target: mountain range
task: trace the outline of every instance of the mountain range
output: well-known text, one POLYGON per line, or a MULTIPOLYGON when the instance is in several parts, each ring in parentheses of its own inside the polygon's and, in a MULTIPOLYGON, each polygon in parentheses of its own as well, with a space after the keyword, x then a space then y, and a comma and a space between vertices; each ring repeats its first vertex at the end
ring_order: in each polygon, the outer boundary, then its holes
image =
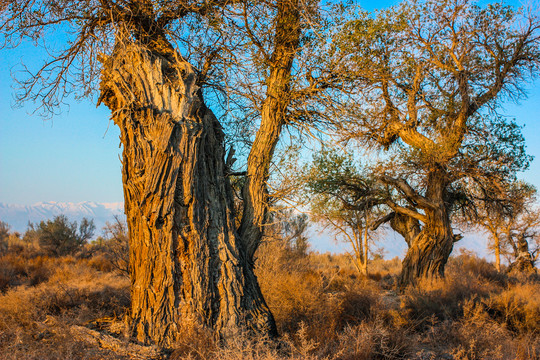
POLYGON ((38 223, 41 221, 51 219, 59 215, 66 215, 70 221, 79 221, 83 218, 93 219, 97 229, 96 235, 100 234, 107 221, 113 221, 115 216, 124 216, 124 207, 123 203, 105 203, 87 202, 73 203, 51 202, 41 202, 31 205, 26 205, 8 204, 0 203, 0 220, 9 223, 11 231, 16 231, 22 233, 26 231, 29 222, 38 223))

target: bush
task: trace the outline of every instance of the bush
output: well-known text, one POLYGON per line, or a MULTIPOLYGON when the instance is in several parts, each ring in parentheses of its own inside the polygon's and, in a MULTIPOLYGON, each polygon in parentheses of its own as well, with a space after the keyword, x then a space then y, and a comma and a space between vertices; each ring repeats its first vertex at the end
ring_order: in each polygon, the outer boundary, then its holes
POLYGON ((7 251, 8 245, 8 239, 10 234, 9 232, 10 226, 6 222, 0 221, 0 254, 5 253, 3 252, 7 251))
POLYGON ((96 268, 107 271, 115 270, 124 275, 129 276, 129 237, 126 223, 115 216, 115 222, 106 224, 104 228, 104 237, 99 237, 92 245, 92 249, 93 257, 91 261, 96 268))
POLYGON ((489 298, 484 302, 487 310, 491 317, 501 324, 505 324, 508 329, 518 334, 521 334, 529 332, 535 334, 540 334, 540 283, 530 283, 526 284, 517 284, 505 290, 499 294, 491 294, 489 298))
POLYGON ((50 278, 36 286, 20 286, 9 289, 6 293, 0 296, 0 351, 2 360, 30 359, 120 359, 121 357, 102 349, 76 340, 71 337, 70 325, 83 325, 98 318, 121 316, 129 304, 129 280, 109 274, 99 273, 74 258, 44 258, 44 262, 50 266, 50 278))
POLYGON ((95 230, 95 226, 92 220, 85 219, 84 217, 77 231, 77 222, 69 222, 66 216, 60 215, 51 220, 42 221, 37 225, 30 223, 29 228, 25 235, 25 239, 30 242, 37 240, 40 246, 48 255, 57 256, 72 254, 81 249, 84 244, 92 237, 95 230))

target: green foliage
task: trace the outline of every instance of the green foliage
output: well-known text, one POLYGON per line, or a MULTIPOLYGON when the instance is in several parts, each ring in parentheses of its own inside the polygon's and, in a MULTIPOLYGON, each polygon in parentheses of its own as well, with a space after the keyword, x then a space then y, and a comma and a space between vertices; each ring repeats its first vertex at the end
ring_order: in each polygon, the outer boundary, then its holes
POLYGON ((361 166, 356 165, 351 155, 339 152, 333 149, 324 148, 313 156, 313 163, 304 168, 304 173, 306 188, 308 194, 312 218, 334 233, 336 240, 343 240, 351 245, 358 270, 367 273, 368 244, 374 241, 373 231, 369 230, 372 223, 382 216, 385 192, 377 183, 376 179, 372 177, 368 169, 361 166))
POLYGON ((332 209, 338 212, 345 209, 356 210, 366 209, 372 207, 380 202, 381 190, 377 188, 375 179, 369 174, 369 169, 360 166, 356 166, 352 157, 348 154, 340 153, 335 150, 324 148, 319 152, 314 155, 312 164, 305 167, 304 172, 307 193, 317 196, 311 198, 314 208, 322 210, 324 208, 332 209))
POLYGON ((64 215, 59 215, 52 220, 42 221, 38 224, 29 223, 29 228, 25 235, 25 240, 37 240, 41 248, 51 255, 56 256, 60 256, 69 254, 73 254, 83 246, 93 235, 95 230, 94 221, 83 218, 79 227, 77 225, 77 221, 69 222, 68 218, 64 215))

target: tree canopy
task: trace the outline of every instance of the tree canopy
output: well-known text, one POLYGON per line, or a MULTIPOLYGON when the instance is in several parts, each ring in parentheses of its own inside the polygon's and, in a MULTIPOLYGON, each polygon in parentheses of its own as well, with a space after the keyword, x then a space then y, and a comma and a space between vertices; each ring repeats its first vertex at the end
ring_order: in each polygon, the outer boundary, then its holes
POLYGON ((450 216, 457 206, 473 206, 476 201, 496 200, 503 188, 502 183, 514 180, 517 171, 526 169, 531 159, 526 153, 520 127, 511 119, 498 115, 497 111, 506 99, 516 100, 523 97, 526 81, 537 76, 540 63, 540 22, 537 15, 514 10, 501 4, 493 4, 482 8, 467 0, 430 0, 425 2, 411 1, 375 14, 359 13, 356 19, 345 24, 335 36, 333 59, 339 59, 340 68, 358 88, 338 124, 341 140, 386 151, 386 159, 373 174, 379 183, 392 189, 386 202, 395 214, 399 214, 422 226, 405 259, 402 284, 414 282, 417 277, 442 275, 455 238, 450 223, 450 216), (481 189, 482 197, 475 196, 472 186, 481 189))

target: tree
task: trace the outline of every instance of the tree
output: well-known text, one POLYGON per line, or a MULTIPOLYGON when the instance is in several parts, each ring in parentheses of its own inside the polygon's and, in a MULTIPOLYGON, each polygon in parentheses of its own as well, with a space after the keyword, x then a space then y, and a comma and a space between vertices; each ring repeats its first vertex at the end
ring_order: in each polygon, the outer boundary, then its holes
POLYGON ((318 58, 322 56, 327 31, 332 22, 332 16, 315 1, 283 0, 266 0, 254 2, 242 2, 238 12, 230 16, 223 31, 232 37, 230 48, 239 47, 244 51, 220 55, 223 63, 222 73, 228 74, 223 80, 227 88, 227 112, 240 119, 236 125, 248 147, 245 173, 240 171, 234 172, 245 175, 239 196, 242 204, 239 232, 248 249, 248 255, 252 258, 264 235, 265 227, 269 227, 271 207, 281 198, 279 191, 270 192, 271 167, 276 167, 274 155, 283 131, 316 127, 325 116, 320 98, 328 96, 327 91, 335 87, 339 79, 332 78, 330 69, 321 69, 318 58))
POLYGON ((510 212, 503 218, 502 225, 503 235, 502 252, 508 259, 510 264, 509 271, 515 269, 522 272, 534 272, 536 259, 538 258, 540 248, 538 239, 539 235, 540 217, 540 210, 537 205, 536 190, 533 186, 522 182, 518 182, 509 188, 510 208, 510 212), (532 239, 532 243, 528 242, 532 239))
POLYGON ((368 261, 370 244, 373 240, 372 226, 377 219, 381 217, 382 193, 380 189, 378 194, 373 190, 376 186, 373 180, 363 179, 361 173, 367 173, 366 169, 356 167, 351 157, 332 150, 324 149, 314 156, 313 162, 310 167, 305 169, 305 180, 310 204, 310 208, 313 219, 324 224, 325 229, 331 229, 337 237, 341 237, 352 246, 355 265, 361 274, 368 275, 368 261))
POLYGON ((467 0, 429 0, 404 2, 401 6, 373 15, 363 14, 346 24, 336 37, 334 58, 340 58, 341 71, 347 73, 359 90, 340 122, 342 140, 354 140, 373 148, 386 150, 385 161, 375 174, 380 184, 393 189, 393 194, 386 204, 403 221, 419 231, 411 237, 409 249, 404 259, 400 287, 416 283, 419 278, 436 278, 444 275, 444 268, 458 235, 454 234, 451 224, 451 215, 460 205, 475 203, 467 190, 472 182, 483 188, 486 201, 496 197, 501 183, 512 180, 516 172, 527 168, 530 158, 525 154, 521 130, 513 121, 497 115, 495 111, 505 99, 520 99, 524 94, 525 79, 537 75, 540 62, 540 22, 537 16, 516 11, 498 3, 481 8, 467 0))
POLYGON ((271 242, 276 241, 282 244, 284 248, 291 258, 303 258, 308 254, 309 244, 306 234, 309 225, 308 216, 305 214, 297 214, 291 209, 281 208, 273 210, 270 214, 263 242, 271 242))
POLYGON ((93 236, 95 228, 93 221, 83 218, 79 226, 76 221, 70 222, 65 215, 58 215, 52 220, 42 221, 38 224, 29 223, 29 227, 25 235, 26 238, 32 238, 36 239, 41 248, 51 255, 56 256, 60 256, 72 254, 81 249, 84 244, 93 236))
POLYGON ((0 252, 5 252, 8 248, 8 241, 10 234, 10 227, 8 223, 3 221, 0 221, 0 252))
POLYGON ((243 328, 271 336, 276 333, 275 323, 259 289, 251 260, 254 244, 243 237, 236 229, 224 145, 224 133, 221 125, 204 101, 202 87, 205 83, 204 64, 199 71, 180 52, 189 50, 198 37, 212 44, 218 35, 212 30, 219 26, 219 13, 236 2, 225 0, 206 1, 156 2, 147 0, 109 1, 98 0, 46 2, 23 0, 2 3, 0 29, 8 45, 16 46, 21 39, 42 40, 45 33, 52 30, 64 30, 68 40, 62 50, 49 49, 52 56, 49 62, 22 82, 21 100, 36 100, 50 113, 72 92, 84 97, 99 89, 98 103, 110 108, 113 121, 120 129, 123 148, 123 183, 130 244, 131 298, 130 323, 139 342, 169 346, 178 338, 181 323, 210 328, 223 338, 234 336, 243 328))
MULTIPOLYGON (((20 39, 42 40, 45 32, 51 29, 67 30, 68 44, 59 52, 51 48, 52 60, 23 80, 19 100, 35 100, 50 114, 71 93, 81 96, 91 95, 99 88, 99 103, 110 108, 113 120, 120 128, 123 147, 123 182, 130 243, 131 299, 131 325, 139 341, 168 346, 179 336, 179 324, 191 322, 215 330, 223 339, 232 336, 245 327, 253 331, 272 336, 276 333, 274 320, 263 298, 253 271, 254 254, 262 238, 267 219, 269 199, 267 185, 272 157, 284 125, 290 119, 291 85, 293 63, 309 21, 301 21, 303 9, 316 8, 315 2, 292 0, 253 2, 229 0, 162 2, 147 0, 113 1, 91 0, 80 2, 66 0, 54 3, 31 0, 21 0, 2 4, 1 30, 8 45, 17 45, 20 39), (206 105, 202 95, 226 88, 227 100, 233 100, 229 84, 222 79, 253 55, 251 74, 264 74, 257 82, 264 95, 255 107, 260 123, 248 157, 240 224, 237 229, 229 176, 233 175, 234 152, 231 148, 225 160, 223 125, 206 105), (263 55, 264 62, 257 62, 258 55, 263 55), (228 56, 235 60, 230 66, 228 56)), ((244 84, 236 83, 243 86, 242 96, 255 91, 244 84)))
MULTIPOLYGON (((465 216, 464 220, 474 227, 482 229, 486 231, 490 239, 489 247, 494 252, 496 269, 501 272, 501 256, 507 257, 514 261, 519 257, 519 239, 536 238, 537 234, 537 228, 540 223, 540 213, 535 206, 536 196, 536 189, 531 185, 521 181, 517 181, 507 185, 507 186, 498 202, 479 202, 472 213, 464 212, 465 216)), ((525 252, 529 252, 527 243, 525 252)), ((524 259, 528 256, 521 256, 524 259)))

